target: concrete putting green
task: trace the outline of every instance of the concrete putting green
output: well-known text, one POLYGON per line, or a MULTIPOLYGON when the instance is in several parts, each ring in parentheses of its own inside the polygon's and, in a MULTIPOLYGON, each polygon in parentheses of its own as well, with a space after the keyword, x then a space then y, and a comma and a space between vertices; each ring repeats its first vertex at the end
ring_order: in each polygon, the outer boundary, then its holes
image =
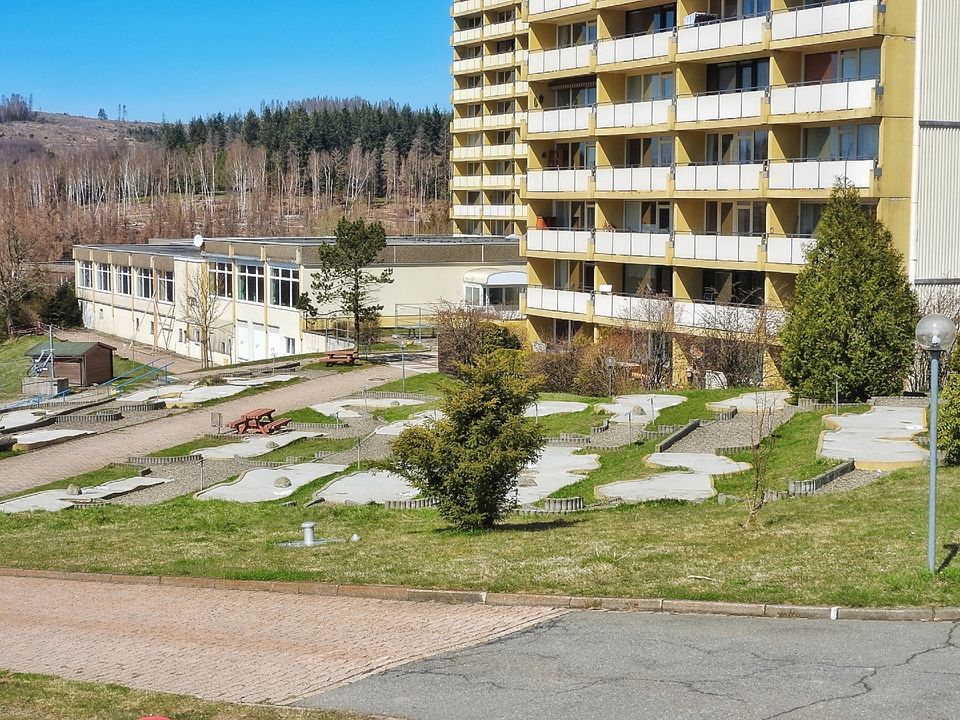
POLYGON ((361 471, 336 479, 315 496, 321 498, 326 502, 340 504, 351 504, 384 503, 388 501, 400 501, 414 499, 419 493, 404 477, 383 470, 361 471))
POLYGON ((57 511, 76 506, 73 501, 105 500, 127 494, 136 490, 171 482, 171 480, 152 476, 136 477, 108 482, 98 486, 82 488, 79 495, 68 496, 66 489, 59 489, 42 491, 0 502, 0 512, 12 513, 38 510, 57 511))
POLYGON ((598 487, 596 491, 598 495, 609 498, 620 498, 627 501, 639 502, 668 499, 698 501, 712 497, 715 493, 711 476, 740 472, 751 467, 749 463, 736 462, 727 457, 704 453, 655 453, 644 459, 648 465, 663 467, 687 467, 689 472, 674 471, 655 474, 649 478, 612 483, 598 487))
POLYGON ((580 448, 572 447, 547 446, 538 460, 530 465, 521 473, 517 493, 517 502, 522 505, 536 502, 545 498, 557 490, 580 480, 587 472, 599 468, 599 456, 592 454, 583 455, 577 454, 580 448))
POLYGON ((175 384, 155 387, 137 391, 120 398, 120 404, 136 404, 164 400, 172 407, 194 405, 208 401, 226 398, 238 394, 251 387, 257 387, 272 383, 286 382, 295 378, 295 375, 284 374, 250 378, 227 377, 222 385, 175 384))
POLYGON ((426 401, 403 398, 364 398, 348 398, 310 406, 313 410, 324 415, 342 418, 360 418, 361 413, 351 408, 378 409, 393 407, 423 405, 426 401))
POLYGON ((322 463, 302 463, 275 468, 259 468, 248 471, 233 483, 218 485, 197 494, 197 499, 206 500, 214 499, 245 503, 263 502, 288 497, 301 487, 311 482, 344 470, 348 466, 322 463), (286 478, 290 483, 284 483, 281 478, 286 478))
POLYGON ((411 427, 417 427, 425 425, 430 422, 442 419, 445 415, 439 410, 429 410, 421 412, 415 414, 409 418, 391 423, 376 429, 375 433, 379 435, 390 436, 398 436, 405 430, 411 427))
POLYGON ((144 403, 171 398, 178 398, 180 394, 193 388, 193 384, 172 384, 145 389, 136 391, 127 395, 120 396, 119 402, 122 404, 137 404, 144 403))
POLYGON ((859 470, 886 470, 923 465, 929 458, 929 452, 912 441, 912 436, 924 430, 926 426, 926 407, 875 407, 863 414, 830 415, 825 418, 827 423, 835 428, 821 433, 819 455, 840 460, 853 459, 859 470))
POLYGON ((644 424, 653 423, 663 409, 675 406, 685 402, 686 398, 682 396, 658 394, 637 394, 614 397, 613 403, 604 403, 598 404, 598 408, 613 415, 609 420, 614 423, 623 423, 638 422, 644 424))
POLYGON ((17 410, 0 414, 0 432, 11 432, 23 427, 31 425, 43 419, 46 415, 42 412, 25 410, 17 410))
POLYGON ((587 409, 589 405, 583 402, 539 400, 524 411, 524 416, 529 418, 542 417, 559 414, 577 413, 587 409))
POLYGON ((286 382, 296 378, 296 375, 288 374, 275 374, 277 375, 261 376, 248 378, 236 377, 228 377, 224 379, 227 384, 245 387, 259 387, 271 383, 275 383, 286 382))
POLYGON ((321 433, 311 432, 292 431, 265 436, 261 435, 244 435, 240 441, 226 445, 200 449, 191 454, 209 458, 231 458, 235 456, 244 457, 257 457, 289 445, 299 440, 308 438, 319 437, 321 433))
POLYGON ((758 392, 748 392, 733 398, 708 404, 708 408, 714 411, 721 412, 734 409, 741 413, 754 413, 783 410, 790 395, 789 391, 760 391, 758 392))
POLYGON ((14 446, 15 451, 22 452, 33 450, 65 442, 77 437, 96 434, 94 431, 73 429, 40 429, 20 433, 15 436, 16 442, 14 446))

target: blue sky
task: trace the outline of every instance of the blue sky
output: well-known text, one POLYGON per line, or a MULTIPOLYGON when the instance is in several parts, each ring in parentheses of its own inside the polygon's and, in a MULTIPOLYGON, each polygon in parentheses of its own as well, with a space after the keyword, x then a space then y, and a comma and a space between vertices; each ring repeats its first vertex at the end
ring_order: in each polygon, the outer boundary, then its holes
POLYGON ((4 40, 0 45, 0 94, 33 94, 35 103, 41 110, 93 116, 101 106, 114 118, 119 104, 127 105, 128 118, 159 121, 257 108, 262 100, 287 100, 320 95, 365 97, 372 100, 391 98, 415 106, 449 106, 450 23, 449 0, 185 0, 0 0, 0 21, 4 40))

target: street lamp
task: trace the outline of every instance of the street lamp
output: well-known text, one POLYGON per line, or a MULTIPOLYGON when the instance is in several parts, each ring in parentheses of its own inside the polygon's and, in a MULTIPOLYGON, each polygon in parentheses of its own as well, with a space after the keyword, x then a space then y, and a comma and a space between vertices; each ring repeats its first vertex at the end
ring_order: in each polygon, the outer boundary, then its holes
POLYGON ((939 380, 939 366, 941 354, 950 349, 956 339, 957 328, 950 318, 939 314, 930 314, 923 317, 917 325, 915 335, 918 343, 930 356, 930 406, 929 429, 929 486, 928 509, 928 570, 935 573, 936 505, 937 479, 937 436, 939 380))

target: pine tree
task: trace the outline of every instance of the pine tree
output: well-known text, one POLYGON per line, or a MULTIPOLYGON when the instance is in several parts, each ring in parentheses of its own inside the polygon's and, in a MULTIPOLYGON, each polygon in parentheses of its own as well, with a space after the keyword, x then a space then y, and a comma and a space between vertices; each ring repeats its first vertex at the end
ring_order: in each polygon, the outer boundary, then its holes
POLYGON ((795 297, 789 306, 783 332, 783 377, 798 396, 832 401, 836 381, 843 401, 863 401, 874 395, 900 394, 913 357, 914 329, 918 314, 918 301, 905 273, 902 255, 893 247, 891 233, 873 217, 864 212, 858 190, 842 182, 835 187, 817 228, 817 242, 807 253, 807 263, 797 278, 795 297))

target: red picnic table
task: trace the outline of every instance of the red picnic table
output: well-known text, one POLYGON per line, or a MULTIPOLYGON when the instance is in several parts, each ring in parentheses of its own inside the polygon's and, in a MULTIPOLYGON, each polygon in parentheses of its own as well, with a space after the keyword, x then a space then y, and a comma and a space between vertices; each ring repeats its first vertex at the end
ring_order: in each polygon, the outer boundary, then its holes
POLYGON ((273 420, 273 415, 277 410, 270 408, 260 408, 243 413, 238 419, 228 423, 228 427, 234 429, 239 436, 249 431, 256 432, 266 435, 285 426, 290 422, 290 418, 282 418, 278 420, 273 420))

